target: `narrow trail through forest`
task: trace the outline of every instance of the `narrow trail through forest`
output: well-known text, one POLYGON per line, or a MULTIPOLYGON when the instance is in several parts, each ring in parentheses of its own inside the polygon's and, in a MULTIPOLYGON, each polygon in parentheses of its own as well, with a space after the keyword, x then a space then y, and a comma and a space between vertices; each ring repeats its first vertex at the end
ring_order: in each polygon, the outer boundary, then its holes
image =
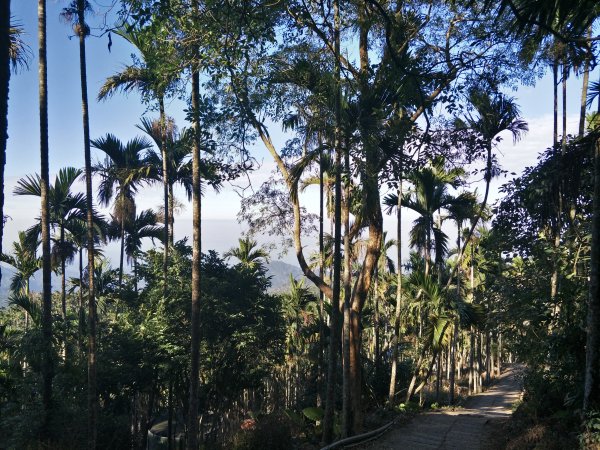
POLYGON ((486 391, 468 399, 464 407, 456 410, 441 410, 425 413, 417 416, 409 424, 399 425, 379 439, 361 447, 365 449, 398 449, 409 450, 432 449, 453 449, 470 450, 487 449, 489 442, 489 434, 492 430, 491 424, 495 421, 509 418, 512 412, 512 406, 520 397, 521 387, 520 366, 507 367, 495 384, 486 391))

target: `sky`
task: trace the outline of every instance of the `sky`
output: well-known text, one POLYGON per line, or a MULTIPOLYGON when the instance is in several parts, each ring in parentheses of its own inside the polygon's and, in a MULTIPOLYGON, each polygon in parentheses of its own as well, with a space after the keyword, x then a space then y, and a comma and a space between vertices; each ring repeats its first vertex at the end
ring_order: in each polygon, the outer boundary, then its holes
MULTIPOLYGON (((12 1, 13 20, 21 24, 25 31, 24 39, 32 53, 29 69, 11 76, 9 111, 9 136, 7 152, 5 213, 10 217, 5 227, 3 249, 8 252, 19 231, 30 227, 39 215, 39 199, 11 195, 17 180, 28 174, 40 172, 39 141, 37 48, 37 6, 35 1, 12 1)), ((48 47, 49 137, 51 181, 59 169, 66 166, 84 167, 78 42, 70 26, 59 20, 60 11, 67 4, 67 0, 48 0, 48 47)), ((140 102, 138 94, 117 94, 106 101, 97 102, 95 98, 104 80, 131 62, 132 46, 117 36, 113 36, 113 46, 109 54, 107 37, 92 36, 87 41, 91 139, 97 138, 111 132, 124 142, 143 133, 136 128, 142 114, 152 118, 158 115, 140 102)), ((499 159, 503 169, 520 174, 525 167, 535 165, 538 153, 552 144, 552 81, 548 74, 532 87, 522 87, 510 93, 521 107, 523 118, 528 122, 530 132, 515 146, 507 135, 499 146, 499 159)), ((203 200, 203 250, 214 249, 221 253, 236 245, 245 226, 237 222, 240 198, 239 189, 227 185, 219 194, 208 190, 203 200)), ((568 84, 568 133, 575 133, 577 129, 582 80, 572 76, 568 84)), ((251 175, 254 189, 271 176, 274 164, 261 144, 257 143, 252 153, 262 166, 251 175)), ((148 208, 157 208, 161 203, 161 187, 142 188, 138 197, 138 211, 148 208)), ((175 239, 191 235, 191 205, 175 218, 175 239)), ((186 126, 183 111, 185 106, 179 99, 167 102, 166 109, 180 127, 186 126)), ((314 189, 303 195, 302 202, 315 212, 318 205, 318 194, 314 189)), ((507 179, 493 180, 489 202, 499 199, 498 189, 507 179)), ((118 244, 109 245, 107 255, 118 265, 118 244)), ((391 237, 395 234, 394 217, 385 217, 385 227, 391 237)), ((271 131, 277 144, 282 144, 286 138, 282 131, 271 131)), ((291 252, 283 257, 273 253, 273 258, 295 263, 295 256, 291 252)), ((414 217, 408 213, 404 215, 403 226, 407 231, 414 217)), ((99 152, 92 150, 92 160, 99 160, 99 152)), ((597 68, 590 78, 597 81, 599 72, 597 68)), ((97 16, 89 21, 95 24, 103 18, 97 16)), ((179 199, 184 200, 183 193, 179 192, 179 199)), ((82 182, 78 187, 83 192, 84 187, 82 182)), ((260 243, 269 239, 262 237, 260 243)), ((91 34, 100 34, 96 29, 91 34)))

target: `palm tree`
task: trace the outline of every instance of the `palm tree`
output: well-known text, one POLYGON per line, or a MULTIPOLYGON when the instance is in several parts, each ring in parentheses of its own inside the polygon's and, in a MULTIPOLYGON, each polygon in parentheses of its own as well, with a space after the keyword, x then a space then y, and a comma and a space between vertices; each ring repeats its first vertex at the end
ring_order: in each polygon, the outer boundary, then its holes
MULTIPOLYGON (((169 219, 168 232, 169 230, 169 245, 173 245, 174 241, 174 214, 177 201, 174 196, 174 186, 179 183, 185 190, 189 202, 192 196, 192 165, 189 159, 191 152, 190 143, 191 134, 188 130, 184 129, 179 133, 172 119, 167 119, 166 148, 168 173, 168 214, 163 216, 169 219)), ((137 127, 145 132, 156 144, 160 149, 162 144, 161 125, 160 120, 150 120, 146 118, 141 118, 141 124, 137 127)), ((148 162, 155 167, 162 167, 162 153, 158 153, 154 149, 150 149, 147 156, 148 162)), ((162 180, 162 170, 158 170, 158 174, 162 180)))
MULTIPOLYGON (((10 0, 4 0, 0 6, 0 219, 4 225, 4 171, 6 160, 6 151, 8 136, 8 103, 11 68, 15 71, 20 67, 28 67, 28 62, 30 54, 29 49, 21 38, 22 28, 10 23, 10 0)), ((0 226, 0 255, 2 252, 3 226, 0 226)), ((2 274, 0 268, 0 283, 2 274)))
POLYGON ((52 405, 53 358, 52 353, 52 313, 51 280, 50 224, 49 195, 49 155, 48 132, 48 93, 47 70, 46 31, 46 0, 38 0, 38 43, 39 53, 38 57, 39 67, 39 102, 40 124, 40 155, 41 159, 40 182, 41 212, 42 258, 43 297, 42 306, 43 359, 42 367, 43 381, 42 395, 44 408, 44 416, 41 435, 43 441, 47 440, 50 432, 49 427, 52 405))
POLYGON ((97 431, 97 412, 98 408, 96 390, 96 307, 94 285, 94 235, 92 171, 90 141, 89 110, 87 86, 87 72, 85 39, 90 32, 85 20, 85 13, 92 8, 87 0, 74 0, 64 12, 64 17, 72 22, 79 39, 81 93, 82 97, 82 114, 84 141, 84 149, 87 217, 86 215, 88 264, 89 268, 88 293, 88 319, 89 323, 88 330, 88 448, 96 449, 97 431))
POLYGON ((267 251, 257 246, 257 242, 250 237, 238 238, 239 247, 235 248, 232 248, 223 255, 227 258, 234 257, 238 259, 242 268, 254 272, 264 272, 266 269, 265 265, 269 260, 269 255, 267 251))
MULTIPOLYGON (((460 274, 461 255, 460 251, 461 245, 461 235, 463 222, 467 220, 472 219, 476 216, 476 208, 477 202, 476 197, 472 194, 467 192, 459 195, 456 202, 449 206, 448 210, 449 214, 448 218, 454 221, 457 226, 457 245, 458 257, 457 264, 459 267, 456 274, 456 289, 457 297, 460 298, 460 283, 461 279, 460 274)), ((456 320, 453 324, 453 334, 451 339, 450 356, 450 360, 451 364, 450 371, 449 403, 453 405, 454 401, 456 362, 456 349, 458 340, 459 328, 456 320)))
POLYGON ((120 225, 120 236, 121 242, 119 276, 119 285, 122 286, 124 256, 125 252, 125 230, 127 223, 135 219, 135 204, 134 197, 141 183, 149 179, 152 168, 143 157, 143 153, 151 147, 151 143, 144 138, 135 138, 124 144, 111 133, 105 136, 91 141, 91 146, 104 152, 106 156, 104 160, 93 167, 93 171, 100 175, 101 179, 98 189, 98 197, 101 204, 107 206, 114 197, 113 215, 120 225))
POLYGON ((125 229, 125 252, 129 261, 133 262, 135 291, 138 292, 137 277, 137 260, 140 253, 143 239, 150 238, 154 243, 154 239, 160 240, 164 239, 164 226, 159 225, 157 216, 155 212, 149 209, 143 211, 136 216, 134 220, 127 223, 125 229))
MULTIPOLYGON (((71 192, 72 184, 82 175, 82 170, 71 167, 61 169, 55 179, 54 184, 49 186, 49 197, 50 215, 49 220, 50 228, 58 228, 58 237, 55 237, 52 252, 53 256, 59 261, 59 267, 62 275, 61 282, 61 300, 63 320, 66 320, 66 263, 72 259, 75 253, 74 247, 66 238, 68 223, 75 220, 84 221, 87 213, 84 194, 71 192)), ((14 190, 15 195, 41 196, 41 181, 39 175, 25 177, 19 180, 14 190)), ((29 230, 37 238, 41 231, 38 223, 29 230)))
POLYGON ((29 279, 41 268, 41 259, 36 256, 36 251, 37 245, 31 245, 31 241, 28 238, 26 232, 21 231, 17 234, 20 240, 13 242, 13 252, 11 255, 3 254, 0 257, 2 261, 14 267, 17 271, 11 280, 10 291, 16 294, 22 294, 29 295, 29 279))
MULTIPOLYGON (((410 232, 410 244, 422 252, 425 262, 425 274, 429 275, 431 266, 431 251, 435 252, 436 263, 440 263, 447 251, 447 236, 435 220, 435 216, 440 210, 449 208, 459 200, 448 192, 449 186, 455 187, 459 185, 464 174, 464 169, 454 168, 450 170, 445 169, 445 162, 443 158, 436 158, 427 166, 408 175, 408 179, 414 186, 413 191, 403 196, 401 204, 416 212, 420 215, 413 223, 413 227, 410 232)), ((384 203, 387 207, 388 212, 397 207, 398 203, 398 194, 388 194, 384 199, 384 203)))
MULTIPOLYGON (((0 255, 0 260, 10 265, 16 269, 16 272, 11 280, 10 289, 13 294, 29 297, 30 293, 29 288, 29 284, 30 278, 41 268, 41 260, 36 254, 36 249, 39 242, 31 243, 24 231, 20 231, 18 236, 19 240, 13 243, 13 250, 12 255, 4 254, 0 255)), ((25 316, 25 325, 28 326, 28 315, 26 311, 25 316)))
MULTIPOLYGON (((510 132, 515 143, 529 130, 526 122, 520 118, 520 111, 513 98, 498 92, 489 93, 483 90, 473 89, 469 94, 469 102, 474 108, 476 115, 468 114, 462 119, 457 119, 455 124, 458 129, 468 129, 479 135, 483 141, 486 151, 486 167, 484 177, 486 187, 483 199, 481 203, 480 212, 484 211, 488 198, 490 181, 498 172, 493 166, 492 152, 497 142, 496 138, 501 132, 506 131, 510 132)), ((471 225, 473 231, 482 216, 471 225)))
POLYGON ((172 68, 177 66, 173 46, 169 44, 163 44, 169 39, 161 39, 156 35, 159 28, 155 26, 145 29, 136 29, 132 26, 127 25, 115 32, 136 47, 141 54, 141 64, 126 66, 122 72, 108 78, 102 87, 98 96, 99 101, 120 90, 126 93, 136 88, 144 96, 149 97, 158 102, 160 118, 160 146, 162 158, 162 174, 163 182, 165 229, 163 267, 164 296, 166 296, 166 284, 168 257, 169 229, 169 172, 167 150, 167 117, 165 111, 164 99, 168 92, 172 90, 180 72, 172 68))

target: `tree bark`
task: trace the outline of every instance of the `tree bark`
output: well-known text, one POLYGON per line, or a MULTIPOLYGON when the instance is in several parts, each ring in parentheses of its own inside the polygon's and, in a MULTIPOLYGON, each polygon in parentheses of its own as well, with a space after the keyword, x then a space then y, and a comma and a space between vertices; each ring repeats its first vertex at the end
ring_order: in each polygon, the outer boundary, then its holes
POLYGON ((164 103, 164 97, 161 95, 158 100, 159 102, 160 124, 161 142, 162 169, 164 204, 164 232, 163 243, 164 247, 163 258, 163 299, 166 299, 167 295, 168 258, 169 256, 170 229, 169 192, 169 177, 168 162, 167 147, 166 124, 166 117, 164 103))
POLYGON ((80 72, 82 103, 82 115, 84 139, 85 176, 86 194, 86 227, 88 266, 88 353, 87 361, 88 377, 87 383, 88 393, 87 401, 88 413, 88 448, 92 450, 96 448, 97 440, 97 423, 98 409, 96 369, 97 360, 96 349, 96 315, 95 288, 94 272, 95 268, 94 253, 94 236, 93 199, 91 155, 90 142, 89 111, 87 84, 86 50, 85 41, 85 0, 77 0, 78 20, 80 27, 79 40, 80 62, 80 72))
MULTIPOLYGON (((582 86, 582 90, 580 104, 580 116, 578 133, 578 137, 581 138, 584 136, 585 128, 586 111, 587 99, 587 95, 589 82, 590 64, 590 60, 592 56, 591 51, 589 44, 588 43, 584 64, 582 86)), ((588 30, 588 36, 591 36, 592 28, 591 30, 591 26, 588 30)))
MULTIPOLYGON (((66 306, 66 276, 65 272, 66 268, 66 262, 64 253, 65 233, 64 226, 60 225, 60 239, 61 251, 60 260, 61 268, 61 305, 63 320, 66 324, 67 315, 66 306)), ((65 344, 66 347, 66 341, 65 344)))
POLYGON ((119 290, 122 290, 123 280, 124 265, 125 245, 124 239, 125 237, 125 221, 126 219, 122 213, 121 216, 121 220, 120 227, 121 225, 120 234, 120 253, 119 276, 119 290))
POLYGON ((400 319, 402 304, 402 262, 401 233, 402 229, 401 222, 402 194, 403 196, 402 169, 400 169, 400 176, 398 192, 397 215, 397 244, 397 253, 396 257, 397 261, 397 278, 396 301, 394 319, 394 333, 392 339, 392 358, 390 382, 388 398, 388 406, 393 407, 395 403, 395 393, 399 352, 400 328, 400 319))
MULTIPOLYGON (((320 151, 319 168, 319 256, 319 277, 324 278, 324 177, 323 154, 322 147, 320 151)), ((324 359, 325 337, 324 308, 324 295, 322 291, 319 291, 319 350, 318 363, 319 367, 318 372, 318 383, 319 389, 317 395, 317 406, 321 406, 323 400, 322 396, 323 392, 322 388, 324 376, 324 359)))
POLYGON ((594 184, 591 251, 590 266, 590 282, 587 317, 586 358, 584 389, 583 409, 587 412, 600 409, 600 138, 596 138, 594 149, 594 184))
POLYGON ((555 147, 558 142, 558 59, 555 55, 552 65, 553 77, 553 146, 555 147))
POLYGON ((174 189, 174 185, 171 179, 169 181, 169 240, 169 245, 172 246, 174 245, 174 224, 175 202, 174 189))
POLYGON ((342 438, 353 435, 352 416, 352 397, 350 365, 350 354, 351 302, 350 304, 351 290, 350 225, 349 213, 350 203, 350 165, 349 148, 346 148, 344 154, 345 184, 345 193, 343 196, 344 205, 342 209, 344 228, 344 270, 343 277, 344 291, 343 314, 343 385, 342 428, 342 438))
MULTIPOLYGON (((198 396, 199 374, 200 322, 201 280, 201 183, 200 170, 201 154, 200 150, 201 146, 200 135, 201 131, 199 110, 200 104, 200 90, 199 71, 198 67, 192 66, 192 82, 191 103, 193 116, 194 142, 193 140, 192 170, 193 174, 192 189, 193 215, 192 258, 192 287, 191 310, 191 345, 190 386, 188 412, 188 435, 187 446, 188 450, 197 450, 198 446, 198 396)), ((192 0, 192 13, 195 21, 199 11, 198 0, 192 0)), ((194 47, 195 56, 199 56, 199 47, 194 47)))
POLYGON ((341 23, 340 19, 339 0, 333 0, 334 18, 334 36, 335 58, 334 65, 335 93, 335 122, 334 137, 335 159, 335 183, 334 232, 334 258, 332 296, 329 354, 326 398, 322 440, 323 444, 331 443, 333 436, 336 374, 338 343, 338 332, 340 292, 341 257, 340 253, 341 229, 341 199, 342 195, 341 182, 341 165, 342 159, 341 136, 341 74, 339 61, 340 49, 340 29, 341 23))
POLYGON ((39 104, 40 126, 40 149, 41 165, 40 176, 41 198, 42 255, 42 274, 43 282, 42 315, 43 355, 42 369, 43 379, 42 395, 44 411, 44 416, 41 434, 42 441, 50 439, 50 429, 49 425, 52 407, 52 384, 54 372, 54 365, 52 351, 52 313, 51 280, 50 230, 49 191, 49 156, 48 133, 48 97, 47 74, 46 29, 46 0, 38 0, 38 31, 39 53, 39 104))
MULTIPOLYGON (((0 254, 2 254, 2 246, 4 223, 4 174, 6 159, 6 152, 8 137, 8 106, 10 77, 11 73, 10 68, 11 63, 9 49, 11 44, 9 32, 10 26, 10 0, 5 0, 0 3, 0 254)), ((2 279, 2 271, 0 266, 0 283, 2 279)))

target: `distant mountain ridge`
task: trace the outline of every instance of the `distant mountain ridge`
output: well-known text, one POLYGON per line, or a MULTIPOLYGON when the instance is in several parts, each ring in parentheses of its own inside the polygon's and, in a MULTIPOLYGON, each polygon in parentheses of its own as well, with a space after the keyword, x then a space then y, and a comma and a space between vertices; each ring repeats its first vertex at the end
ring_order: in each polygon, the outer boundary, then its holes
MULTIPOLYGON (((268 292, 275 293, 284 293, 289 290, 290 282, 290 274, 296 279, 305 278, 301 269, 297 266, 280 261, 271 261, 267 266, 267 276, 270 276, 271 286, 268 292)), ((7 306, 11 280, 16 270, 11 266, 3 262, 0 262, 2 273, 2 279, 0 285, 0 308, 7 306)), ((42 280, 41 273, 39 270, 35 276, 30 279, 30 290, 33 292, 42 292, 42 280)), ((52 279, 53 290, 60 289, 60 280, 53 272, 52 279)), ((305 286, 312 289, 313 285, 306 279, 305 286)), ((67 276, 78 276, 67 271, 67 276)))
POLYGON ((283 293, 289 291, 290 281, 290 273, 295 279, 304 278, 302 270, 297 266, 280 261, 270 261, 267 265, 267 276, 271 277, 271 286, 269 290, 272 293, 283 293))

